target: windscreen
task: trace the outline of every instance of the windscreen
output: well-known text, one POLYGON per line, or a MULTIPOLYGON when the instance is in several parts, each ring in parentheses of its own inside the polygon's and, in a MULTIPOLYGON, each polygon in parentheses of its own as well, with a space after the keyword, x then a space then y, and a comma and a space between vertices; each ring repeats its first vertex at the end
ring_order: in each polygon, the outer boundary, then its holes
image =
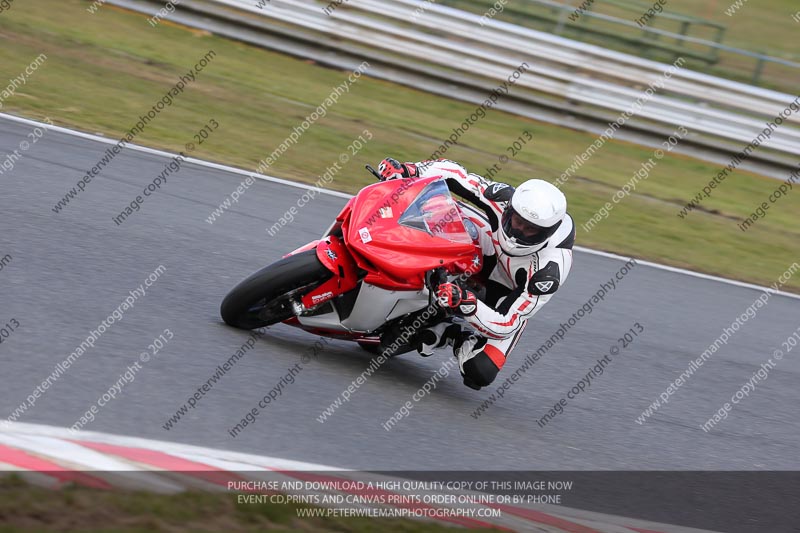
POLYGON ((433 236, 444 238, 452 242, 465 243, 471 243, 472 239, 467 232, 459 209, 444 181, 438 180, 428 185, 409 206, 399 218, 399 224, 423 231, 433 236))

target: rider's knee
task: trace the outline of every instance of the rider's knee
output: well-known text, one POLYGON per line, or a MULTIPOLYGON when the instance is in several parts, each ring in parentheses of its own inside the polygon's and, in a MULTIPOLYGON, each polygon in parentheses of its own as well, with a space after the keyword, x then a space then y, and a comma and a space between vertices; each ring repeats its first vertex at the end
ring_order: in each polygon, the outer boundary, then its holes
POLYGON ((485 351, 481 351, 479 354, 464 362, 463 369, 464 384, 472 388, 477 389, 490 385, 497 376, 499 369, 493 361, 485 351))

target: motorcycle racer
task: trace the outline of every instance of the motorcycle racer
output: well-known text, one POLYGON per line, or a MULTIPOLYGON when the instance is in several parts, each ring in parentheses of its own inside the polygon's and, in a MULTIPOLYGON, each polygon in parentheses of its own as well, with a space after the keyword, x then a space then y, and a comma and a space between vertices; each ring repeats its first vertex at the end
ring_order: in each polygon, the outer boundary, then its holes
POLYGON ((558 188, 544 180, 532 179, 515 188, 507 184, 491 182, 476 174, 470 173, 457 162, 443 159, 413 163, 400 163, 392 158, 386 158, 379 164, 378 171, 382 179, 443 177, 450 190, 473 205, 461 204, 463 215, 479 229, 478 238, 483 257, 483 267, 478 277, 485 280, 485 290, 479 294, 456 283, 441 283, 435 290, 435 303, 453 316, 461 318, 472 331, 464 331, 459 323, 444 322, 422 332, 419 352, 425 356, 432 355, 433 349, 452 343, 465 385, 477 390, 492 383, 521 336, 527 321, 544 306, 566 280, 572 265, 572 251, 576 232, 573 220, 567 212, 566 198, 558 188))

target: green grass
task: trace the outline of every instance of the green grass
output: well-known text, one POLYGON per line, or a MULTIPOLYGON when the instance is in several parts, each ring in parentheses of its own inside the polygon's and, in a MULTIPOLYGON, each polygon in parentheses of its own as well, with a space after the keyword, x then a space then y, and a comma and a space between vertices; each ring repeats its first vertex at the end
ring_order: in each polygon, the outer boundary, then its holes
MULTIPOLYGON (((730 17, 724 13, 736 0, 668 0, 664 6, 664 13, 694 17, 724 25, 726 29, 722 44, 800 63, 800 51, 797 46, 797 35, 800 30, 800 24, 791 17, 800 11, 800 4, 795 0, 749 0, 730 17)), ((572 38, 660 61, 671 62, 676 58, 673 54, 636 44, 625 43, 613 36, 637 38, 644 34, 637 28, 627 28, 621 25, 584 16, 574 25, 567 19, 563 35, 572 38), (584 32, 580 29, 601 29, 609 35, 584 32)), ((712 67, 695 59, 686 64, 690 68, 748 83, 752 80, 757 60, 739 54, 720 52, 720 61, 712 67)), ((557 17, 549 8, 525 0, 507 3, 507 12, 499 14, 496 18, 543 31, 553 31, 556 23, 540 19, 523 18, 511 12, 515 11, 538 16, 557 17)), ((761 75, 761 85, 790 93, 796 93, 800 77, 800 70, 767 62, 761 75)), ((643 15, 655 1, 634 0, 638 5, 624 8, 606 0, 597 0, 589 7, 592 13, 614 16, 632 22, 643 15)), ((486 13, 496 0, 439 0, 443 4, 461 8, 480 14, 486 13)), ((656 15, 650 22, 653 28, 679 33, 680 23, 656 15)), ((689 36, 713 41, 717 31, 707 27, 691 26, 689 36)), ((562 1, 564 5, 580 6, 583 0, 562 1)), ((692 48, 706 53, 710 50, 705 46, 691 45, 692 48)), ((674 44, 674 40, 661 37, 662 42, 674 44)))
MULTIPOLYGON (((266 531, 285 533, 300 531, 311 533, 335 532, 340 533, 443 533, 452 532, 453 528, 430 522, 405 519, 335 517, 301 518, 297 517, 297 509, 310 507, 305 505, 238 502, 235 493, 190 491, 176 494, 165 495, 127 490, 100 490, 71 485, 58 490, 51 490, 28 484, 16 475, 0 477, 0 533, 12 533, 56 531, 90 533, 171 533, 202 532, 255 533, 266 531)), ((485 532, 496 530, 480 529, 485 532)))
MULTIPOLYGON (((45 63, 15 95, 4 102, 4 111, 32 117, 49 117, 56 123, 119 138, 209 49, 218 55, 171 107, 162 112, 137 139, 138 143, 178 152, 211 117, 221 126, 193 155, 253 170, 348 74, 165 22, 153 30, 142 16, 104 5, 96 15, 86 13, 87 2, 72 0, 42 0, 20 4, 0 16, 0 80, 16 77, 40 52, 48 55, 45 63)), ((719 170, 714 165, 686 157, 669 155, 593 232, 578 231, 578 244, 744 280, 770 284, 800 257, 800 229, 796 224, 800 194, 794 191, 745 234, 735 224, 770 194, 778 182, 740 171, 727 179, 703 205, 708 211, 696 211, 683 221, 675 213, 719 170)), ((313 183, 365 128, 374 136, 329 186, 353 193, 374 179, 362 169, 365 163, 375 164, 387 155, 414 162, 428 157, 476 107, 363 76, 269 171, 274 175, 313 183)), ((445 155, 463 163, 473 172, 484 173, 526 129, 535 137, 494 179, 515 184, 532 177, 554 180, 595 140, 594 136, 492 110, 466 133, 445 155)), ((594 215, 651 155, 653 150, 614 140, 599 150, 563 188, 578 226, 594 215)), ((51 191, 54 204, 83 173, 68 171, 63 175, 64 189, 51 191)), ((799 292, 800 279, 793 279, 787 287, 799 292)))
POLYGON ((701 2, 694 0, 668 0, 665 10, 672 13, 689 15, 710 20, 728 26, 723 44, 766 53, 774 56, 800 60, 800 51, 797 46, 797 33, 800 29, 800 24, 792 19, 792 15, 800 11, 800 5, 794 0, 749 0, 731 16, 725 15, 725 10, 735 3, 735 0, 708 0, 701 2))

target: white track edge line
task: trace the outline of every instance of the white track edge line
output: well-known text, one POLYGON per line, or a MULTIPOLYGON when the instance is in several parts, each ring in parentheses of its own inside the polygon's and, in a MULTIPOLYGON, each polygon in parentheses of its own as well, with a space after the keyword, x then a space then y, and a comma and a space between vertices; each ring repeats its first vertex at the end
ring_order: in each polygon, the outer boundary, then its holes
POLYGON ((285 468, 300 471, 312 471, 321 472, 328 471, 353 472, 347 468, 341 468, 303 461, 201 446, 183 443, 101 432, 80 430, 73 433, 70 429, 44 424, 16 422, 0 425, 0 433, 7 431, 13 434, 31 436, 42 436, 70 441, 81 440, 90 442, 107 443, 123 446, 138 447, 175 454, 185 453, 199 456, 210 455, 218 459, 253 464, 253 471, 265 468, 265 459, 269 466, 281 465, 285 468))
MULTIPOLYGON (((15 437, 44 437, 65 441, 65 444, 74 444, 81 446, 81 442, 91 442, 133 447, 157 451, 196 462, 208 461, 203 464, 218 468, 223 467, 222 463, 241 462, 246 469, 227 469, 230 473, 243 472, 265 472, 279 473, 283 471, 331 472, 341 475, 370 472, 275 457, 154 439, 101 432, 80 430, 73 433, 70 429, 44 424, 16 422, 0 425, 0 436, 5 431, 15 437)), ((631 517, 594 512, 581 509, 542 504, 541 511, 556 517, 581 525, 587 522, 601 524, 605 529, 610 528, 635 531, 629 527, 657 528, 676 527, 670 524, 631 517)), ((510 517, 524 524, 539 523, 534 519, 522 517, 510 517)), ((716 533, 712 531, 687 528, 680 531, 703 533, 716 533)), ((11 447, 31 451, 23 444, 10 444, 11 447)), ((159 470, 138 469, 139 472, 157 474, 159 470)), ((380 477, 391 477, 392 471, 380 471, 380 477)), ((99 471, 114 471, 87 467, 86 472, 99 471)), ((91 451, 90 455, 111 455, 104 452, 91 451)), ((64 449, 55 450, 55 454, 64 453, 64 449)), ((113 460, 127 462, 126 458, 113 460)), ((138 471, 132 465, 130 471, 138 471)))
MULTIPOLYGON (((757 290, 777 295, 800 300, 800 295, 778 290, 772 288, 675 267, 644 260, 637 260, 637 264, 675 273, 728 284, 739 287, 757 290)), ((213 162, 190 157, 185 160, 197 165, 255 178, 270 182, 308 190, 315 189, 309 185, 213 162)), ((60 126, 51 125, 33 120, 4 113, 0 113, 0 118, 7 120, 41 127, 69 135, 108 144, 116 144, 119 139, 113 139, 60 126)), ((131 143, 126 143, 124 147, 137 151, 154 155, 173 158, 176 154, 131 143)), ((575 246, 574 250, 590 254, 627 262, 632 258, 579 246, 575 246)), ((341 198, 350 199, 352 195, 328 189, 316 188, 318 192, 341 198)))

